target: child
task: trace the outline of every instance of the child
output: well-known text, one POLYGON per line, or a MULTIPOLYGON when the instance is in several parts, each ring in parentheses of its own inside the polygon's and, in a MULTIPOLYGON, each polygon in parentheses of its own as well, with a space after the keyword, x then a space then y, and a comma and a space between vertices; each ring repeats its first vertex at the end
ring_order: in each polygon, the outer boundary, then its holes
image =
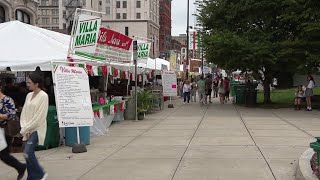
POLYGON ((295 103, 294 101, 295 105, 295 110, 300 110, 301 108, 301 100, 302 100, 304 96, 304 92, 301 85, 300 86, 299 85, 295 94, 295 103))

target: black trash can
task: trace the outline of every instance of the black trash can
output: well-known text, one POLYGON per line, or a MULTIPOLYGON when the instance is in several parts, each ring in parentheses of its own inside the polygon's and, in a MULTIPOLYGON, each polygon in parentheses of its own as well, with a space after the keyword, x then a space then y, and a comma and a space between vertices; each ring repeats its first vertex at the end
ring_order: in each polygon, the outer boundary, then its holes
POLYGON ((245 105, 247 106, 254 107, 256 105, 257 101, 257 91, 256 89, 248 88, 245 91, 245 105))

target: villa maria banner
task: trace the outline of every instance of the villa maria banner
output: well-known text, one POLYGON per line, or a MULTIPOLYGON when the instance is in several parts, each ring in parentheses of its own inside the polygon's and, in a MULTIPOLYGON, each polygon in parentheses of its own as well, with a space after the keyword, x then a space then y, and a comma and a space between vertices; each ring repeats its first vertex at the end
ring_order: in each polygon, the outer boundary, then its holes
POLYGON ((98 36, 99 31, 101 22, 101 18, 100 17, 92 16, 84 14, 80 14, 78 20, 77 28, 76 28, 73 40, 73 46, 75 51, 77 52, 90 53, 94 53, 96 49, 98 36))
POLYGON ((139 43, 138 41, 138 59, 145 59, 149 57, 151 47, 151 43, 139 43))

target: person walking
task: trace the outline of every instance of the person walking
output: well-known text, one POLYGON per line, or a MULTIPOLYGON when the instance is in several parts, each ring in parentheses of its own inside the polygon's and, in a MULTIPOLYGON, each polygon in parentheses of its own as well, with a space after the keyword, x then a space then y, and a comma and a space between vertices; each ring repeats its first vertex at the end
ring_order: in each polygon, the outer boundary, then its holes
POLYGON ((305 93, 307 105, 307 111, 312 111, 312 101, 311 99, 313 95, 313 89, 315 85, 314 78, 310 75, 309 74, 307 78, 308 80, 308 85, 307 85, 305 93))
POLYGON ((229 77, 225 77, 224 81, 225 95, 225 101, 227 101, 225 102, 230 101, 230 96, 229 98, 230 94, 230 82, 228 78, 229 77))
POLYGON ((202 76, 200 76, 200 80, 197 81, 197 86, 199 98, 200 107, 201 106, 205 103, 206 96, 205 93, 205 84, 204 77, 202 76))
POLYGON ((217 98, 218 96, 218 89, 219 81, 217 77, 213 82, 213 98, 217 98))
POLYGON ((206 89, 206 97, 207 95, 206 100, 207 103, 207 99, 208 97, 209 99, 209 103, 212 103, 211 99, 212 89, 212 79, 210 75, 208 75, 205 81, 206 89))
POLYGON ((196 95, 197 89, 197 85, 194 79, 192 79, 191 88, 191 102, 196 102, 196 95))
MULTIPOLYGON (((8 120, 14 120, 16 116, 16 111, 14 102, 12 98, 8 96, 6 96, 3 92, 3 88, 4 88, 2 84, 0 84, 0 128, 5 128, 7 119, 8 120)), ((0 151, 0 159, 7 165, 12 167, 17 170, 18 174, 17 180, 18 178, 18 180, 22 179, 25 173, 26 168, 26 164, 19 162, 15 157, 10 154, 10 149, 12 141, 12 137, 8 135, 3 135, 5 138, 7 145, 7 147, 0 151)))
POLYGON ((191 86, 191 85, 189 80, 186 80, 184 85, 183 86, 184 101, 184 104, 186 104, 186 101, 189 105, 190 101, 191 86))
POLYGON ((224 81, 225 80, 221 79, 218 86, 219 89, 218 90, 220 101, 221 104, 224 104, 225 98, 225 93, 226 93, 224 85, 224 81))
POLYGON ((20 120, 21 128, 20 132, 23 136, 23 141, 25 141, 24 154, 27 165, 27 169, 28 175, 27 180, 45 180, 48 176, 47 174, 40 165, 35 155, 35 148, 37 144, 42 145, 44 144, 47 128, 47 121, 46 121, 48 109, 48 95, 42 90, 43 84, 42 78, 39 74, 33 73, 28 76, 27 82, 27 86, 31 92, 27 95, 25 103, 23 107, 20 120))

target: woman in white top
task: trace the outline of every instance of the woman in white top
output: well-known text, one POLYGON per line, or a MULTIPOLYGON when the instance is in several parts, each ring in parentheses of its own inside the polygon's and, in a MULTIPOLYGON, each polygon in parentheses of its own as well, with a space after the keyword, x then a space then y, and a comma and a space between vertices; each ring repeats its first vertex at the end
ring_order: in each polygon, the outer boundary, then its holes
POLYGON ((190 101, 190 93, 192 88, 191 87, 190 81, 188 80, 186 80, 185 84, 183 86, 184 102, 185 105, 186 101, 187 101, 188 104, 190 101))
POLYGON ((308 83, 305 93, 307 105, 307 111, 312 111, 312 105, 311 98, 313 95, 313 89, 315 85, 314 78, 310 75, 308 75, 308 83))
POLYGON ((28 180, 32 180, 37 179, 41 180, 46 179, 47 175, 42 168, 39 163, 35 155, 35 148, 37 144, 42 145, 44 144, 47 128, 47 121, 46 121, 48 109, 48 96, 42 89, 42 77, 38 74, 32 72, 27 80, 27 86, 31 92, 27 95, 25 103, 23 107, 20 119, 21 129, 20 133, 23 135, 23 141, 25 141, 24 153, 27 166, 28 180))

